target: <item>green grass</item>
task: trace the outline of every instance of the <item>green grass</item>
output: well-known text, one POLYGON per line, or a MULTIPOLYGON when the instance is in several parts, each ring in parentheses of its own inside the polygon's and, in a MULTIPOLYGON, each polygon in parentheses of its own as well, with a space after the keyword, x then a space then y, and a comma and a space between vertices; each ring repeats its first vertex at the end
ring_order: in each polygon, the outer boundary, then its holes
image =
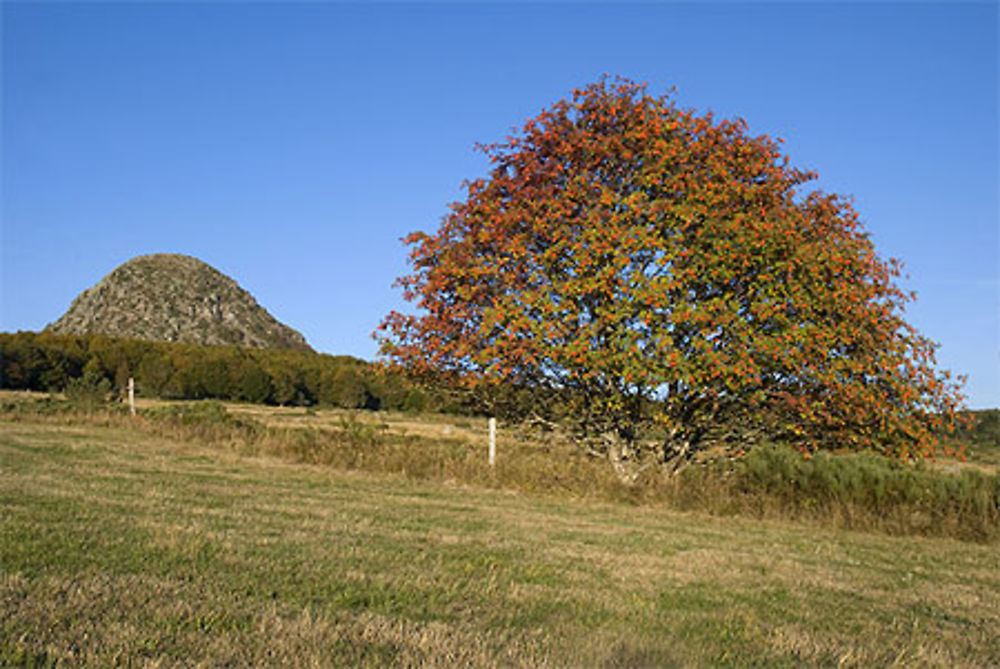
POLYGON ((115 427, 62 425, 24 420, 0 425, 0 665, 145 663, 223 665, 449 665, 662 666, 695 664, 988 666, 1000 664, 1000 552, 995 544, 841 531, 807 524, 674 512, 655 506, 634 506, 503 491, 251 457, 189 441, 115 427))
POLYGON ((514 430, 501 430, 498 464, 491 468, 485 460, 485 419, 463 419, 461 426, 448 416, 418 417, 404 414, 291 409, 203 402, 145 402, 135 418, 119 407, 87 408, 49 396, 0 393, 0 415, 8 420, 127 428, 138 433, 200 444, 247 456, 274 456, 284 460, 345 470, 397 474, 409 479, 499 489, 522 493, 670 507, 677 510, 812 522, 826 527, 993 542, 1000 540, 1000 473, 978 457, 966 463, 951 459, 907 463, 867 453, 818 454, 808 459, 787 446, 761 444, 744 457, 728 458, 721 452, 673 476, 658 467, 645 470, 635 484, 623 484, 604 460, 588 456, 568 443, 525 438, 514 430))

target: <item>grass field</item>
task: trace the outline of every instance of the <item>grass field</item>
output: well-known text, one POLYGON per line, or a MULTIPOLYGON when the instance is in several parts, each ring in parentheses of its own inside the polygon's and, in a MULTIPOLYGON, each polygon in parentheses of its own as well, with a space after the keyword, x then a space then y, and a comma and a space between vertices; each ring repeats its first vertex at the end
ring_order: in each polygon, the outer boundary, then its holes
POLYGON ((0 665, 149 663, 172 664, 656 666, 717 664, 997 666, 1000 662, 1000 551, 995 544, 838 531, 805 524, 672 512, 665 509, 506 492, 250 457, 193 442, 111 427, 64 425, 23 420, 0 423, 0 665))

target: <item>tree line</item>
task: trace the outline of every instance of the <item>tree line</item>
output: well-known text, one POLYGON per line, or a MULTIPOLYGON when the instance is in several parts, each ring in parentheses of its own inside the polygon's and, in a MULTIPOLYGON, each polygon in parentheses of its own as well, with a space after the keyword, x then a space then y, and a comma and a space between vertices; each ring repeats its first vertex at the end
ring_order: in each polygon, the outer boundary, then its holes
POLYGON ((122 339, 98 335, 57 335, 45 332, 0 333, 0 387, 9 389, 62 392, 71 380, 85 377, 97 381, 103 378, 119 391, 125 388, 129 377, 134 378, 138 392, 143 396, 176 399, 215 399, 277 405, 311 406, 318 405, 357 409, 419 411, 423 410, 457 410, 430 389, 414 387, 400 377, 384 373, 370 363, 348 356, 336 356, 309 352, 122 339))
MULTIPOLYGON (((114 338, 101 335, 55 335, 48 332, 0 333, 0 389, 62 392, 75 380, 85 379, 123 391, 130 376, 134 378, 141 396, 169 399, 215 399, 275 405, 324 406, 357 409, 470 413, 470 401, 425 384, 418 385, 357 358, 304 352, 160 342, 114 338)), ((978 447, 1000 447, 1000 410, 970 411, 955 437, 978 447)), ((507 387, 508 403, 519 397, 521 403, 538 401, 529 393, 507 387)))

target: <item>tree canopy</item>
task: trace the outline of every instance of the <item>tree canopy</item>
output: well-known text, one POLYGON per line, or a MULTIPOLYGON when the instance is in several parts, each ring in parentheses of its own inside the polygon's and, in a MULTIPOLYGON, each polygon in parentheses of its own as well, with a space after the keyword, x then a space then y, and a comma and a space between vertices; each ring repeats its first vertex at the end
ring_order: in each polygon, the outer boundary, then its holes
POLYGON ((408 235, 412 273, 397 280, 417 313, 390 313, 380 327, 381 350, 391 364, 477 393, 511 418, 561 422, 583 443, 622 460, 655 436, 657 457, 683 459, 712 443, 740 450, 765 439, 791 442, 804 451, 844 448, 869 449, 906 458, 933 454, 935 431, 951 424, 961 400, 959 383, 935 368, 934 345, 903 320, 904 305, 913 298, 899 288, 900 262, 880 259, 847 198, 801 188, 817 175, 791 166, 774 139, 749 134, 747 123, 679 108, 671 95, 655 96, 633 81, 604 79, 553 104, 504 141, 481 147, 491 164, 488 176, 466 183, 466 199, 454 204, 436 232, 408 235))

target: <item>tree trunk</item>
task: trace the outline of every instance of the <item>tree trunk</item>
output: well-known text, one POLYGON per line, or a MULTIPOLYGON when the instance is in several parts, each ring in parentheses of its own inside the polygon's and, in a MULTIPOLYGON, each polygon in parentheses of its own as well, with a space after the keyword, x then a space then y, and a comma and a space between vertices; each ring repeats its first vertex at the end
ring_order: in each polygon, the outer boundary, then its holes
POLYGON ((643 468, 637 460, 635 445, 615 434, 608 433, 604 435, 607 445, 607 455, 612 468, 623 483, 630 485, 636 481, 643 468))

